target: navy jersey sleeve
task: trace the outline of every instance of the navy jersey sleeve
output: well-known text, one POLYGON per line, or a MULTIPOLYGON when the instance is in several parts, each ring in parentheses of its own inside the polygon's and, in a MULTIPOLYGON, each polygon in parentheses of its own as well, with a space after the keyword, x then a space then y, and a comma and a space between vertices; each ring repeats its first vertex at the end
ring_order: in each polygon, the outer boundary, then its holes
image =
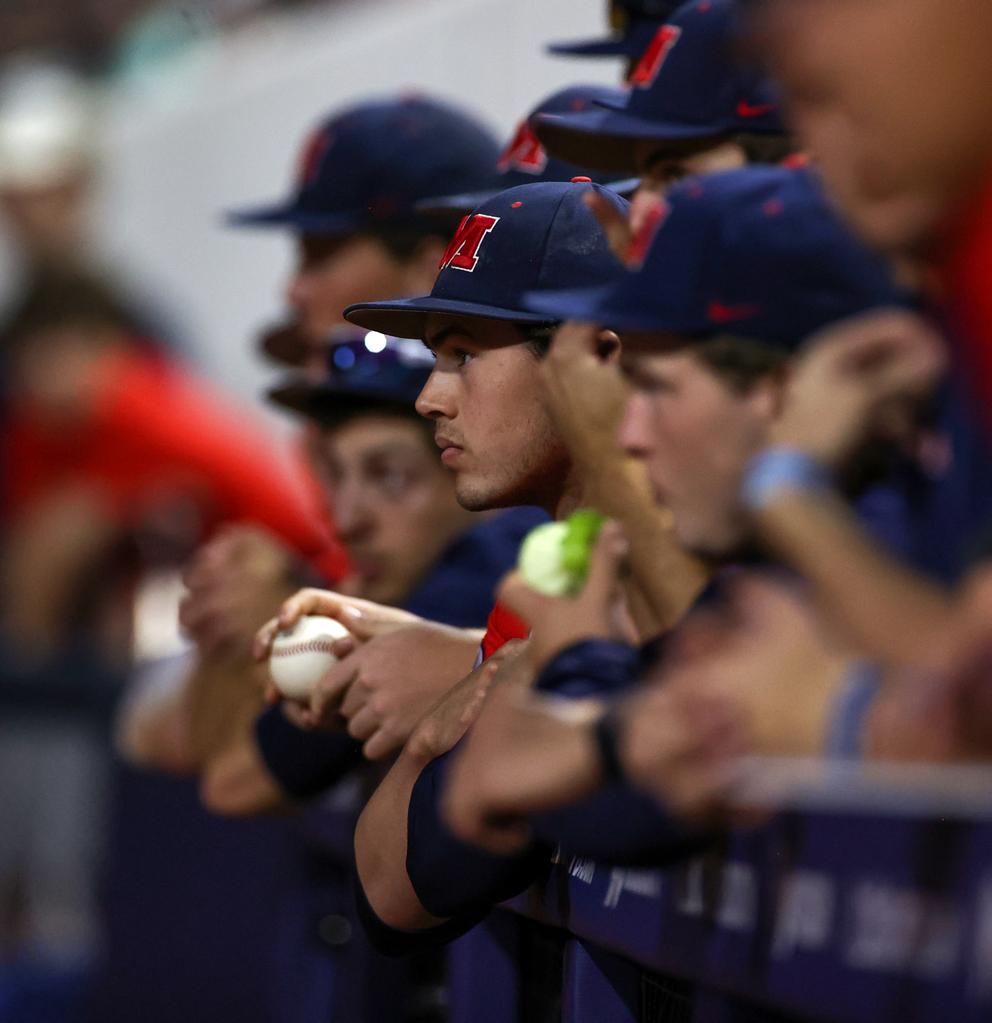
POLYGON ((385 924, 370 905, 360 880, 356 873, 353 884, 357 917, 374 949, 384 956, 397 957, 411 954, 446 944, 461 936, 477 924, 489 910, 461 916, 434 927, 416 931, 401 930, 385 924))
POLYGON ((560 845, 562 853, 624 866, 662 866, 694 854, 712 840, 712 834, 689 827, 667 814, 651 796, 627 785, 618 784, 604 788, 582 802, 531 817, 534 834, 539 840, 560 845))
POLYGON ((537 844, 514 856, 498 856, 462 842, 451 833, 441 819, 440 802, 450 752, 433 761, 424 768, 413 789, 408 814, 407 852, 407 872, 417 897, 428 912, 438 917, 453 918, 475 914, 520 893, 540 878, 550 864, 550 850, 537 844))
POLYGON ((362 744, 347 734, 302 730, 291 723, 278 705, 263 712, 256 721, 255 729, 256 743, 267 769, 286 794, 296 799, 306 799, 317 795, 334 784, 362 761, 362 744))
POLYGON ((560 652, 545 666, 536 682, 537 691, 575 699, 602 696, 622 691, 635 683, 641 664, 641 654, 636 648, 617 642, 594 639, 581 641, 560 652))
POLYGON ((458 627, 483 627, 495 600, 495 591, 501 579, 515 565, 520 544, 531 528, 549 520, 547 514, 537 508, 515 508, 483 521, 457 538, 444 553, 429 575, 404 603, 406 609, 435 621, 458 627))

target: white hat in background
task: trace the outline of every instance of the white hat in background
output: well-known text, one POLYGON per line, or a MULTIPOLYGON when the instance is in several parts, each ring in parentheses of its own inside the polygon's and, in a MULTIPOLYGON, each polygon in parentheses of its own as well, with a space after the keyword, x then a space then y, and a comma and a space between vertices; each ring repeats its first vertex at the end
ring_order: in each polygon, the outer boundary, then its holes
POLYGON ((41 188, 59 183, 90 168, 95 160, 98 148, 96 104, 92 89, 68 69, 52 63, 26 62, 14 66, 0 77, 0 188, 41 188))

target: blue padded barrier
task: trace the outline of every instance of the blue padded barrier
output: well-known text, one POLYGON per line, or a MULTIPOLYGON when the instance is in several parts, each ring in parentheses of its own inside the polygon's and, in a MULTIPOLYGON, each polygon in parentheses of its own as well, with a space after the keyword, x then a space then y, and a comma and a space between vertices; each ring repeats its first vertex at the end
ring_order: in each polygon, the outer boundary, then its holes
POLYGON ((790 1018, 855 1023, 966 1022, 992 1019, 992 815, 883 813, 867 808, 793 810, 781 813, 759 828, 730 835, 719 849, 668 871, 615 868, 578 859, 559 863, 546 887, 513 901, 513 911, 566 928, 577 939, 566 952, 563 1023, 637 1023, 642 1012, 632 986, 639 966, 699 984, 695 1023, 724 1018, 714 1006, 725 1006, 725 998, 707 998, 707 992, 729 997, 754 1008, 758 1020, 779 1012, 790 1018))

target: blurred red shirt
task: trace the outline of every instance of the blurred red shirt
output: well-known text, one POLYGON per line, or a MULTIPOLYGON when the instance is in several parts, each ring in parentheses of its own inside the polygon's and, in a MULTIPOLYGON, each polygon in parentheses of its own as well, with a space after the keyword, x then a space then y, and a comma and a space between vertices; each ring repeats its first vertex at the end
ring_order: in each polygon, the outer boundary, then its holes
POLYGON ((964 205, 947 229, 941 266, 946 305, 971 371, 968 375, 975 381, 986 415, 986 425, 992 432, 992 174, 983 188, 964 205))
POLYGON ((301 459, 279 452, 260 423, 227 403, 183 367, 156 354, 130 351, 110 356, 89 415, 67 426, 57 426, 30 402, 12 394, 6 406, 2 448, 6 515, 14 521, 64 486, 83 485, 97 491, 121 526, 137 525, 157 507, 176 499, 193 503, 200 519, 201 541, 223 523, 250 523, 265 527, 306 558, 329 580, 339 579, 346 570, 345 556, 318 511, 313 478, 308 479, 301 459))

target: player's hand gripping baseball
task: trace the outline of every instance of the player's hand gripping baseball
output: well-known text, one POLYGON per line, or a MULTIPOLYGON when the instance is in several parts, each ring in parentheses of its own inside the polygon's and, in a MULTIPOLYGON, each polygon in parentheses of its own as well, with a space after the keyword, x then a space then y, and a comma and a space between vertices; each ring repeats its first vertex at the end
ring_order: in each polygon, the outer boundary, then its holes
POLYGON ((505 644, 488 659, 446 692, 422 717, 413 730, 406 747, 408 754, 426 763, 450 751, 476 721, 494 685, 522 687, 533 681, 533 673, 525 656, 526 641, 513 640, 505 644))
MULTIPOLYGON (((479 633, 445 627, 402 610, 327 591, 309 589, 298 592, 257 634, 254 653, 260 661, 268 657, 276 633, 293 625, 302 615, 323 615, 341 622, 351 634, 332 645, 338 661, 316 686, 307 704, 286 706, 292 718, 300 727, 340 727, 344 718, 348 732, 365 743, 365 754, 373 760, 387 755, 401 746, 427 708, 471 669, 480 638, 479 633)), ((268 695, 273 702, 280 698, 273 688, 268 695)))

